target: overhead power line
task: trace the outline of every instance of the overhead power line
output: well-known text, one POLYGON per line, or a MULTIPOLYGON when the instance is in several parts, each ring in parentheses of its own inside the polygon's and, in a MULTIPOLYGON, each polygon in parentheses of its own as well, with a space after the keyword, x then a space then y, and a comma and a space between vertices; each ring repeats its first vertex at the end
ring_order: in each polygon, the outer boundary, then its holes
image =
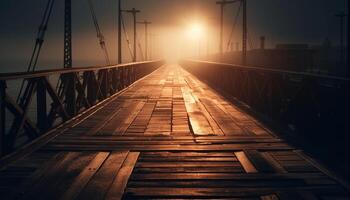
POLYGON ((99 41, 100 46, 103 51, 105 57, 106 63, 107 65, 111 65, 110 60, 107 47, 106 48, 105 38, 101 31, 100 26, 99 26, 95 11, 92 1, 93 0, 88 0, 89 5, 92 18, 99 41))
POLYGON ((235 32, 236 27, 238 23, 238 19, 241 12, 242 3, 241 1, 236 14, 235 17, 232 27, 228 43, 227 44, 227 50, 228 50, 231 44, 234 32, 235 32))
POLYGON ((126 40, 129 51, 130 54, 132 59, 134 58, 134 57, 132 49, 129 38, 126 28, 124 19, 122 13, 121 15, 121 19, 123 30, 126 40))

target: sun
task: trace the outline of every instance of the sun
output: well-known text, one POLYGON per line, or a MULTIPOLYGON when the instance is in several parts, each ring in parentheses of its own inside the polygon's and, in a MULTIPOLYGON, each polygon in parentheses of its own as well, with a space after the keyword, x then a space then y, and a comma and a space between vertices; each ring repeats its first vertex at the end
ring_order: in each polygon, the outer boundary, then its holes
POLYGON ((200 38, 202 37, 204 33, 204 29, 203 25, 197 22, 190 24, 188 28, 187 34, 189 38, 193 39, 200 38))

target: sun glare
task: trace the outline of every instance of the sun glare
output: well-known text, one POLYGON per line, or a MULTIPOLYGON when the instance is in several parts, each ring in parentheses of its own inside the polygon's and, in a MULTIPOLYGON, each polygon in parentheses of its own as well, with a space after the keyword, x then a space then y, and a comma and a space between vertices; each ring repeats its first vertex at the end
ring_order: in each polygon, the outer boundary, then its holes
POLYGON ((202 25, 203 24, 198 23, 194 23, 190 25, 188 29, 188 37, 192 39, 200 38, 202 37, 204 33, 204 29, 202 25))

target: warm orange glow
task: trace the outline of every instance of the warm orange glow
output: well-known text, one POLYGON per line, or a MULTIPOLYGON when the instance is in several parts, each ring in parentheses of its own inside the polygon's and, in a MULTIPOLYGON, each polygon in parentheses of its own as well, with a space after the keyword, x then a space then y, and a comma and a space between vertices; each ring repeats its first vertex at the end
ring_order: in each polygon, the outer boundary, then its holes
POLYGON ((197 22, 196 22, 192 24, 191 24, 188 29, 188 37, 192 39, 197 39, 203 37, 204 33, 204 29, 203 25, 197 22))

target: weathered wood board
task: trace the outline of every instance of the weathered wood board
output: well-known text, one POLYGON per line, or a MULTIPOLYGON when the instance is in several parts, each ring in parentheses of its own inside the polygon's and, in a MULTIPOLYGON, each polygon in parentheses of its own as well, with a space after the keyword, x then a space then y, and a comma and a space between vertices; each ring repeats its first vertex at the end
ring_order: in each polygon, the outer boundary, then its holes
POLYGON ((176 65, 167 65, 141 80, 119 95, 112 98, 92 111, 65 125, 46 143, 38 143, 36 148, 23 149, 23 156, 17 156, 13 162, 5 163, 0 172, 0 199, 258 199, 262 200, 277 199, 350 199, 349 188, 340 180, 333 176, 298 150, 279 138, 255 119, 232 104, 193 76, 176 65))

